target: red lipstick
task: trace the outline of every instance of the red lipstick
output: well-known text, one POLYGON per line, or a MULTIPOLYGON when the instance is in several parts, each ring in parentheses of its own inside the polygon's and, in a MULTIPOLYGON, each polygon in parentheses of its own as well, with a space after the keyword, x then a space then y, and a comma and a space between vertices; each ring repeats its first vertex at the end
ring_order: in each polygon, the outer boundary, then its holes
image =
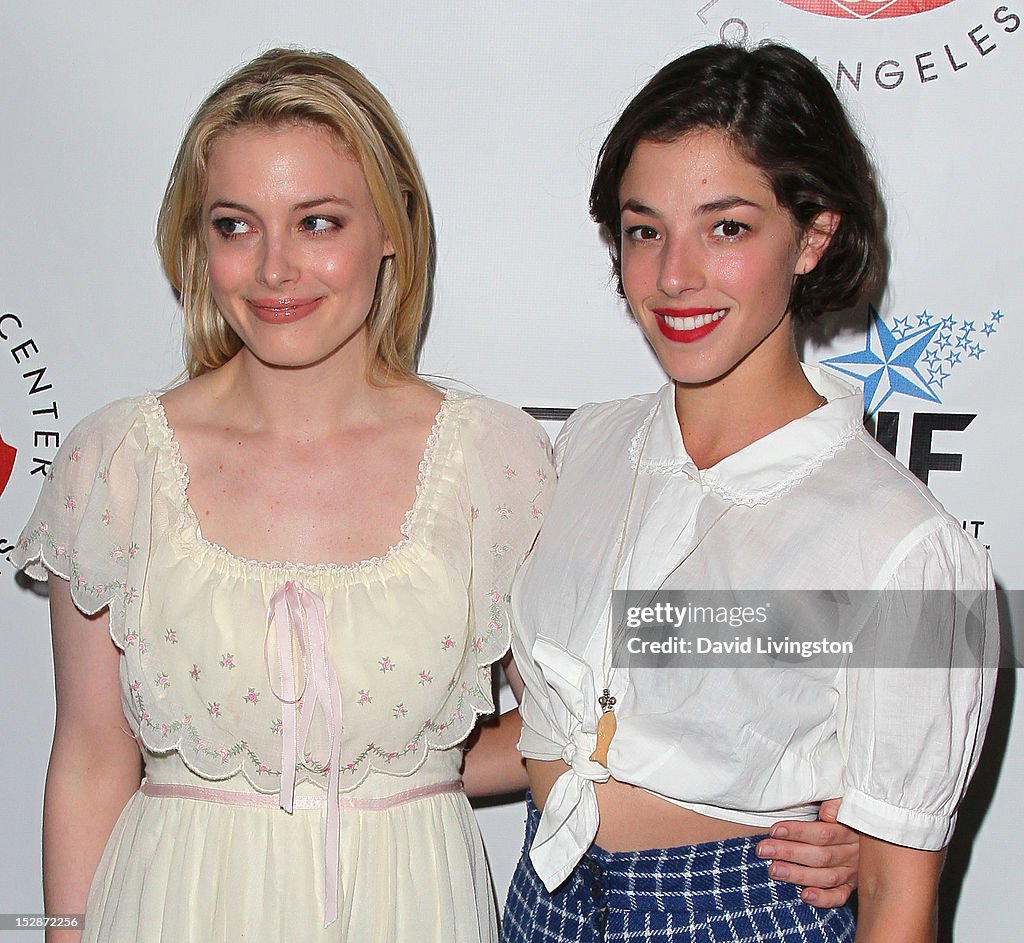
POLYGON ((702 307, 681 309, 667 308, 653 309, 658 327, 662 334, 670 340, 683 343, 692 343, 709 335, 721 322, 728 313, 728 309, 702 307))

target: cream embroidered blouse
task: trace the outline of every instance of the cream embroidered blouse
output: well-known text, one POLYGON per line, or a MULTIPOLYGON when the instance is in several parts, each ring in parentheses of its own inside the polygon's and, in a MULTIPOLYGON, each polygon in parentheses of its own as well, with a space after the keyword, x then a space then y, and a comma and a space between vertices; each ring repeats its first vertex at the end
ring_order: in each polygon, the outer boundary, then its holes
MULTIPOLYGON (((513 593, 513 653, 525 683, 521 751, 530 758, 563 760, 571 767, 553 786, 530 857, 549 889, 563 881, 592 842, 599 824, 594 782, 612 776, 710 816, 765 827, 782 817, 813 818, 820 800, 842 795, 841 822, 893 842, 930 850, 944 846, 952 834, 955 809, 977 760, 991 704, 998 640, 994 602, 987 596, 977 622, 952 606, 919 625, 926 651, 946 652, 965 639, 977 656, 969 668, 849 671, 849 665, 766 669, 749 661, 699 670, 613 662, 609 687, 615 698, 618 729, 609 749, 607 770, 588 759, 595 745, 611 589, 669 589, 730 590, 878 590, 880 599, 897 606, 900 593, 993 586, 988 556, 926 489, 863 431, 861 392, 817 368, 804 368, 827 404, 705 470, 698 470, 683 448, 670 384, 657 394, 582 408, 569 420, 555 448, 560 487, 536 547, 517 579, 513 593), (636 486, 619 572, 612 572, 634 476, 636 486)), ((884 630, 892 613, 876 611, 873 624, 884 630)))
MULTIPOLYGON (((480 714, 492 712, 491 666, 509 647, 505 610, 512 575, 533 543, 553 484, 545 434, 534 421, 512 406, 450 391, 444 398, 421 463, 416 500, 402 527, 402 538, 382 556, 349 565, 260 562, 241 558, 206 540, 187 500, 188 476, 159 400, 153 395, 116 402, 86 419, 67 437, 15 552, 15 562, 40 580, 50 572, 70 581, 73 600, 87 614, 110 606, 110 635, 123 653, 121 668, 124 713, 148 755, 177 753, 190 770, 207 780, 223 780, 240 772, 257 792, 276 793, 289 763, 295 766, 296 781, 327 785, 332 723, 340 732, 339 792, 348 794, 373 775, 376 795, 399 790, 386 780, 416 772, 430 751, 450 749, 466 737, 480 714), (304 705, 281 701, 280 648, 290 642, 280 623, 314 616, 286 586, 302 588, 303 599, 323 600, 329 664, 340 690, 340 716, 328 724, 325 698, 311 712, 312 729, 294 757, 282 753, 291 711, 301 718, 304 705)), ((303 655, 293 631, 295 694, 314 697, 315 653, 303 655)))

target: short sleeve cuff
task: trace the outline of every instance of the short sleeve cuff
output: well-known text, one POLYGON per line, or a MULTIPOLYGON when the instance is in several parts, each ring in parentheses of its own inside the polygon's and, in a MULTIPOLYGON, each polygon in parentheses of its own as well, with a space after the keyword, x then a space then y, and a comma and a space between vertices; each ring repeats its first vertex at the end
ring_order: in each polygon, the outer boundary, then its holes
POLYGON ((892 843, 921 850, 934 851, 944 848, 951 840, 956 820, 955 814, 939 815, 898 807, 856 790, 850 790, 843 795, 838 822, 869 835, 892 843))

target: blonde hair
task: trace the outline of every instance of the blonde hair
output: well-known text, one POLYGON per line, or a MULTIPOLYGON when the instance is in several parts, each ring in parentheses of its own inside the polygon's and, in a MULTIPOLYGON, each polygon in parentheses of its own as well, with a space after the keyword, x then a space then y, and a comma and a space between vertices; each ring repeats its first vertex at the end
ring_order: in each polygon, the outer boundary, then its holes
POLYGON ((157 222, 156 242, 166 275, 180 298, 184 313, 186 373, 192 378, 223 365, 241 349, 242 343, 218 310, 211 293, 202 230, 202 206, 207 190, 207 162, 213 143, 223 134, 240 128, 308 125, 328 128, 361 166, 381 224, 395 252, 383 260, 374 301, 368 316, 371 382, 413 375, 430 296, 434 265, 433 229, 425 187, 411 147, 397 118, 384 96, 355 67, 328 53, 272 49, 235 71, 207 97, 195 114, 183 138, 167 186, 157 222))

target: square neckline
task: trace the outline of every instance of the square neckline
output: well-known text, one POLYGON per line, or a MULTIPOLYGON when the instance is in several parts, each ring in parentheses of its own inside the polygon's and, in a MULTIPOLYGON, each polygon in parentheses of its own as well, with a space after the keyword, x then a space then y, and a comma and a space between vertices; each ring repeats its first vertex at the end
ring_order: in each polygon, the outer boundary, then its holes
POLYGON ((157 443, 161 456, 167 459, 175 478, 175 502, 178 506, 179 520, 178 534, 190 533, 196 546, 244 568, 259 572, 284 570, 314 574, 363 570, 375 568, 391 559, 409 545, 427 493, 427 485, 437 461, 437 446, 441 434, 450 424, 451 407, 463 395, 452 389, 445 389, 419 462, 415 497, 399 528, 400 537, 380 554, 354 561, 341 563, 328 561, 313 563, 284 560, 264 561, 238 554, 205 536, 199 519, 191 505, 188 495, 189 469, 181 456, 180 447, 159 394, 151 391, 142 398, 159 434, 157 443))

